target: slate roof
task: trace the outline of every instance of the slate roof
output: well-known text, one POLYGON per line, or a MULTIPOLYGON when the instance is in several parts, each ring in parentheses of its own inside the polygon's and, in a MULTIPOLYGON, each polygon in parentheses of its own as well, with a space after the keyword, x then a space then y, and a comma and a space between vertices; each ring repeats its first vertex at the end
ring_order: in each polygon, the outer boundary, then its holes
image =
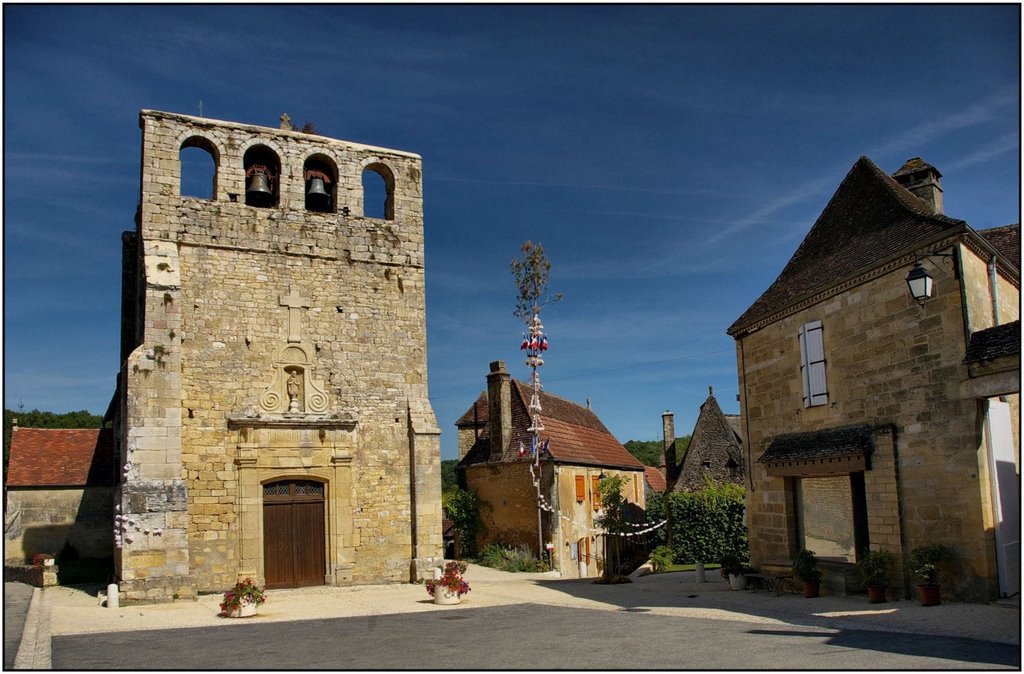
MULTIPOLYGON (((550 440, 549 455, 542 454, 541 459, 551 459, 560 463, 642 470, 645 466, 624 448, 606 428, 593 411, 549 393, 541 392, 540 396, 542 424, 545 430, 540 433, 541 441, 550 440)), ((512 438, 502 455, 501 462, 530 461, 529 451, 530 443, 528 403, 532 394, 532 387, 516 379, 511 379, 512 438), (525 457, 520 457, 518 451, 521 442, 527 451, 525 457)), ((490 429, 485 425, 476 441, 458 465, 465 466, 488 462, 490 457, 490 429)), ((472 423, 473 406, 456 423, 472 423)), ((473 405, 478 405, 482 399, 486 411, 486 391, 473 405)))
POLYGON ((1021 330, 1020 320, 971 333, 965 360, 966 363, 975 363, 1020 354, 1021 330))
POLYGON ((871 435, 871 428, 867 425, 853 425, 811 432, 785 434, 777 436, 757 461, 759 463, 771 463, 783 461, 802 461, 870 454, 874 447, 871 435))
POLYGON ((113 484, 112 463, 115 443, 112 429, 52 429, 18 428, 12 432, 10 447, 10 457, 6 480, 7 487, 45 487, 109 486, 113 484))
POLYGON ((728 481, 742 484, 745 475, 743 455, 741 451, 742 441, 738 429, 738 415, 724 415, 711 391, 702 405, 686 452, 670 487, 671 491, 694 491, 704 488, 706 475, 719 482, 728 481))
POLYGON ((850 170, 821 214, 774 283, 728 328, 727 333, 734 336, 752 325, 832 287, 847 279, 875 268, 884 261, 910 251, 916 246, 967 230, 966 222, 931 212, 927 205, 886 174, 867 157, 861 157, 850 170))
POLYGON ((977 233, 988 241, 995 249, 1019 270, 1021 262, 1021 249, 1020 228, 1019 224, 1014 224, 978 231, 977 233))

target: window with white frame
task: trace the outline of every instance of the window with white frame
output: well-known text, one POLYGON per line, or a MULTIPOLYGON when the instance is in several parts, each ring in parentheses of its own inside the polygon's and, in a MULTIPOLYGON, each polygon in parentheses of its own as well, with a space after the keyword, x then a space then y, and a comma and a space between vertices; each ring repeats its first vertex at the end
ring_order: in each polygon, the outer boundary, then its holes
POLYGON ((799 339, 801 358, 801 374, 803 389, 803 399, 805 408, 828 404, 828 394, 826 382, 824 347, 823 343, 823 327, 821 321, 812 321, 801 326, 799 333, 799 339))

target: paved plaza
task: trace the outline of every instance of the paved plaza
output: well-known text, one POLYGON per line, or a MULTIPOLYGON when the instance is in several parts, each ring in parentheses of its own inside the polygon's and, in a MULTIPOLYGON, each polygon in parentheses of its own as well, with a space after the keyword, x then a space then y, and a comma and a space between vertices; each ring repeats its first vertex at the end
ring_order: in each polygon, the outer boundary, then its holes
POLYGON ((1020 607, 953 603, 921 608, 915 600, 869 605, 865 596, 816 598, 747 591, 733 592, 714 572, 703 583, 697 583, 692 572, 644 576, 626 585, 600 586, 588 580, 561 580, 550 574, 510 574, 472 565, 465 576, 473 588, 460 606, 434 606, 423 587, 411 584, 340 588, 327 587, 272 591, 257 617, 243 621, 218 617, 219 594, 203 596, 197 601, 107 609, 99 606, 95 595, 73 588, 36 589, 18 656, 18 668, 48 669, 691 669, 1020 669, 1020 607))

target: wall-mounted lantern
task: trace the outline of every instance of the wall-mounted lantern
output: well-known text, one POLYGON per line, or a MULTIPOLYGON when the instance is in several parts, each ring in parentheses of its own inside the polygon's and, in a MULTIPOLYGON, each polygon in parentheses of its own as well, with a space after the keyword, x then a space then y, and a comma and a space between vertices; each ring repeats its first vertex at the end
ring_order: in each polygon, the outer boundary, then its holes
POLYGON ((914 265, 906 277, 906 282, 913 298, 922 308, 926 302, 931 299, 934 293, 934 281, 932 276, 925 270, 921 264, 922 259, 935 257, 950 258, 955 256, 950 253, 930 253, 932 254, 920 255, 915 259, 914 265))

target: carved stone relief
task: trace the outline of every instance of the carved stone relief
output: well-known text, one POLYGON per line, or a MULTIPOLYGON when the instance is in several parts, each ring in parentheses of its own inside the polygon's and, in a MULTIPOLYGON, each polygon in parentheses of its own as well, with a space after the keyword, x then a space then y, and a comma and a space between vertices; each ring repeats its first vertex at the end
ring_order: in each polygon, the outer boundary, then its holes
POLYGON ((304 343, 288 343, 278 349, 274 358, 274 371, 271 383, 260 396, 259 401, 261 410, 272 413, 293 414, 322 414, 328 411, 328 398, 322 383, 313 377, 313 347, 304 343))

